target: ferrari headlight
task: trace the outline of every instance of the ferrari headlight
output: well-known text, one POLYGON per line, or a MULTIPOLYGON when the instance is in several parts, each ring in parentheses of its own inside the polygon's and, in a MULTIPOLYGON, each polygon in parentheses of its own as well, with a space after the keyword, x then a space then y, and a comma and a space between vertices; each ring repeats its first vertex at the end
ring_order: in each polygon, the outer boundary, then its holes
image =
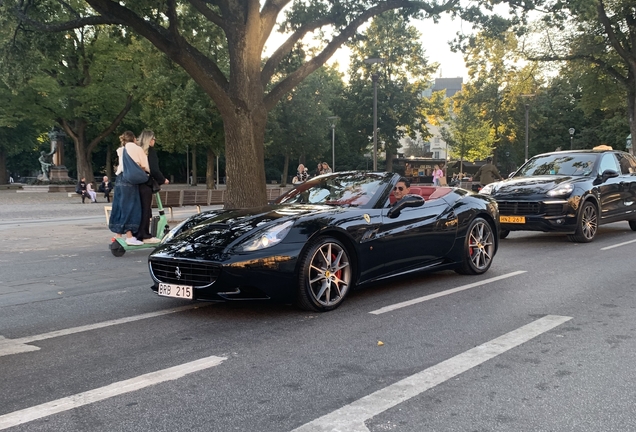
POLYGON ((573 185, 570 183, 566 183, 560 185, 553 189, 547 192, 547 195, 551 197, 565 196, 570 194, 573 190, 573 185))
POLYGON ((491 195, 493 191, 493 183, 492 183, 482 187, 482 188, 479 192, 480 194, 491 195))
POLYGON ((295 221, 287 221, 285 223, 271 227, 259 233, 255 236, 249 239, 238 248, 240 251, 244 251, 246 252, 259 250, 274 246, 282 241, 289 232, 295 221))
POLYGON ((189 219, 186 219, 170 230, 167 235, 165 235, 162 239, 160 243, 163 244, 168 242, 174 238, 175 236, 182 228, 188 220, 189 219))

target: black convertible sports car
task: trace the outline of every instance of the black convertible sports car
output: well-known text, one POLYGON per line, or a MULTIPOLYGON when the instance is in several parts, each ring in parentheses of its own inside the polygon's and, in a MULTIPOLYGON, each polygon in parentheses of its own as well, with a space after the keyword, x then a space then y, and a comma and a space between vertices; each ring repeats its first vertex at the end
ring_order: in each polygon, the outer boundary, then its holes
POLYGON ((464 274, 481 274, 487 271, 497 250, 499 222, 497 205, 494 200, 457 188, 411 187, 411 193, 393 204, 392 190, 401 176, 392 173, 343 172, 319 176, 299 185, 266 207, 249 209, 209 211, 192 216, 173 229, 149 257, 150 273, 155 282, 152 289, 162 296, 199 300, 269 299, 295 303, 303 309, 325 311, 338 307, 352 288, 374 281, 417 271, 453 268, 464 274))
POLYGON ((636 231, 636 159, 628 153, 613 150, 607 146, 600 146, 594 149, 554 152, 537 155, 527 162, 506 180, 490 184, 481 189, 480 193, 492 196, 498 202, 501 226, 500 237, 504 238, 513 230, 548 231, 567 233, 570 240, 576 242, 591 242, 596 236, 598 225, 620 221, 628 221, 631 229, 636 231))

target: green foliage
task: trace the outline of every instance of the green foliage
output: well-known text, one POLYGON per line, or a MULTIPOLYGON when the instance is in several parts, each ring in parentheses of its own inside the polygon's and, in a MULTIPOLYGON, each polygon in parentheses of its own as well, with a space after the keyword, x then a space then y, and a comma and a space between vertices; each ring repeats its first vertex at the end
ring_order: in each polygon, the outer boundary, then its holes
POLYGON ((455 105, 454 112, 448 122, 448 126, 441 129, 441 133, 444 140, 448 145, 451 158, 456 159, 469 161, 482 160, 491 155, 494 149, 493 145, 495 140, 494 131, 492 124, 480 118, 477 106, 469 103, 463 103, 455 105))
MULTIPOLYGON (((333 115, 331 108, 334 99, 342 94, 343 88, 342 77, 334 68, 323 67, 311 75, 277 104, 276 108, 270 112, 269 117, 266 141, 266 152, 269 157, 278 156, 288 156, 294 173, 298 162, 323 160, 326 153, 331 154, 331 134, 327 136, 326 132, 330 130, 328 117, 333 115)), ((339 160, 340 151, 337 151, 337 160, 339 160)))
MULTIPOLYGON (((360 35, 350 46, 352 51, 349 87, 345 90, 344 100, 338 104, 337 113, 346 119, 344 123, 350 152, 360 155, 371 151, 373 131, 373 95, 372 74, 378 74, 378 143, 379 151, 383 146, 389 155, 395 154, 400 145, 400 140, 407 136, 415 139, 418 135, 424 138, 430 136, 426 126, 428 109, 433 107, 421 95, 437 65, 429 65, 422 48, 418 42, 419 34, 414 27, 410 26, 405 18, 396 12, 392 11, 376 17, 364 34, 360 35), (363 61, 369 58, 382 58, 384 62, 371 65, 363 61)), ((358 158, 355 165, 367 164, 365 159, 358 158)))

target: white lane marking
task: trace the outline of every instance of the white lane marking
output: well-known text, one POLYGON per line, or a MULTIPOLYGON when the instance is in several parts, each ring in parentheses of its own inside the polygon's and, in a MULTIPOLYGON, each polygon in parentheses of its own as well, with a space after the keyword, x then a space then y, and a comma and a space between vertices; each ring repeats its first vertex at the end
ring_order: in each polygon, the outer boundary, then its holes
POLYGON ((442 362, 385 388, 377 391, 339 409, 319 418, 296 429, 291 432, 370 432, 364 423, 373 417, 458 375, 532 339, 572 319, 571 317, 548 315, 499 337, 442 362))
POLYGON ((633 240, 629 241, 620 243, 610 246, 609 246, 599 249, 602 250, 602 251, 611 249, 629 244, 636 242, 636 240, 633 240))
POLYGON ((370 312, 372 314, 378 315, 409 306, 430 300, 462 291, 511 277, 526 273, 526 271, 518 271, 487 279, 448 290, 406 301, 387 306, 370 312))
POLYGON ((37 335, 13 339, 6 339, 0 335, 0 357, 3 356, 40 349, 36 347, 29 349, 25 348, 25 344, 31 343, 37 341, 98 329, 102 328, 141 320, 180 312, 195 309, 212 305, 212 303, 192 306, 191 305, 160 311, 147 313, 134 316, 111 320, 93 324, 54 331, 37 335))
POLYGON ((167 381, 179 379, 186 375, 216 366, 222 363, 227 357, 210 356, 205 358, 143 375, 77 394, 0 416, 0 430, 2 430, 55 414, 93 403, 167 381))

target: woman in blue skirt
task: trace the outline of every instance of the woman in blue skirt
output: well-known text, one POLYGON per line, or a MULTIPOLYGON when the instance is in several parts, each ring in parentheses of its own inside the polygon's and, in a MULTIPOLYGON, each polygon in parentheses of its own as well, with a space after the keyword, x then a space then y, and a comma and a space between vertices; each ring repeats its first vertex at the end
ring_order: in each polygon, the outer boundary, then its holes
POLYGON ((124 150, 132 159, 136 163, 146 172, 150 172, 147 156, 141 147, 137 145, 135 135, 130 131, 126 131, 120 137, 121 146, 117 150, 119 161, 118 167, 116 173, 116 179, 112 205, 112 209, 109 221, 109 229, 116 234, 116 237, 120 237, 125 234, 127 245, 141 245, 144 243, 133 236, 138 232, 142 215, 141 203, 139 194, 138 185, 127 182, 122 179, 124 150))

